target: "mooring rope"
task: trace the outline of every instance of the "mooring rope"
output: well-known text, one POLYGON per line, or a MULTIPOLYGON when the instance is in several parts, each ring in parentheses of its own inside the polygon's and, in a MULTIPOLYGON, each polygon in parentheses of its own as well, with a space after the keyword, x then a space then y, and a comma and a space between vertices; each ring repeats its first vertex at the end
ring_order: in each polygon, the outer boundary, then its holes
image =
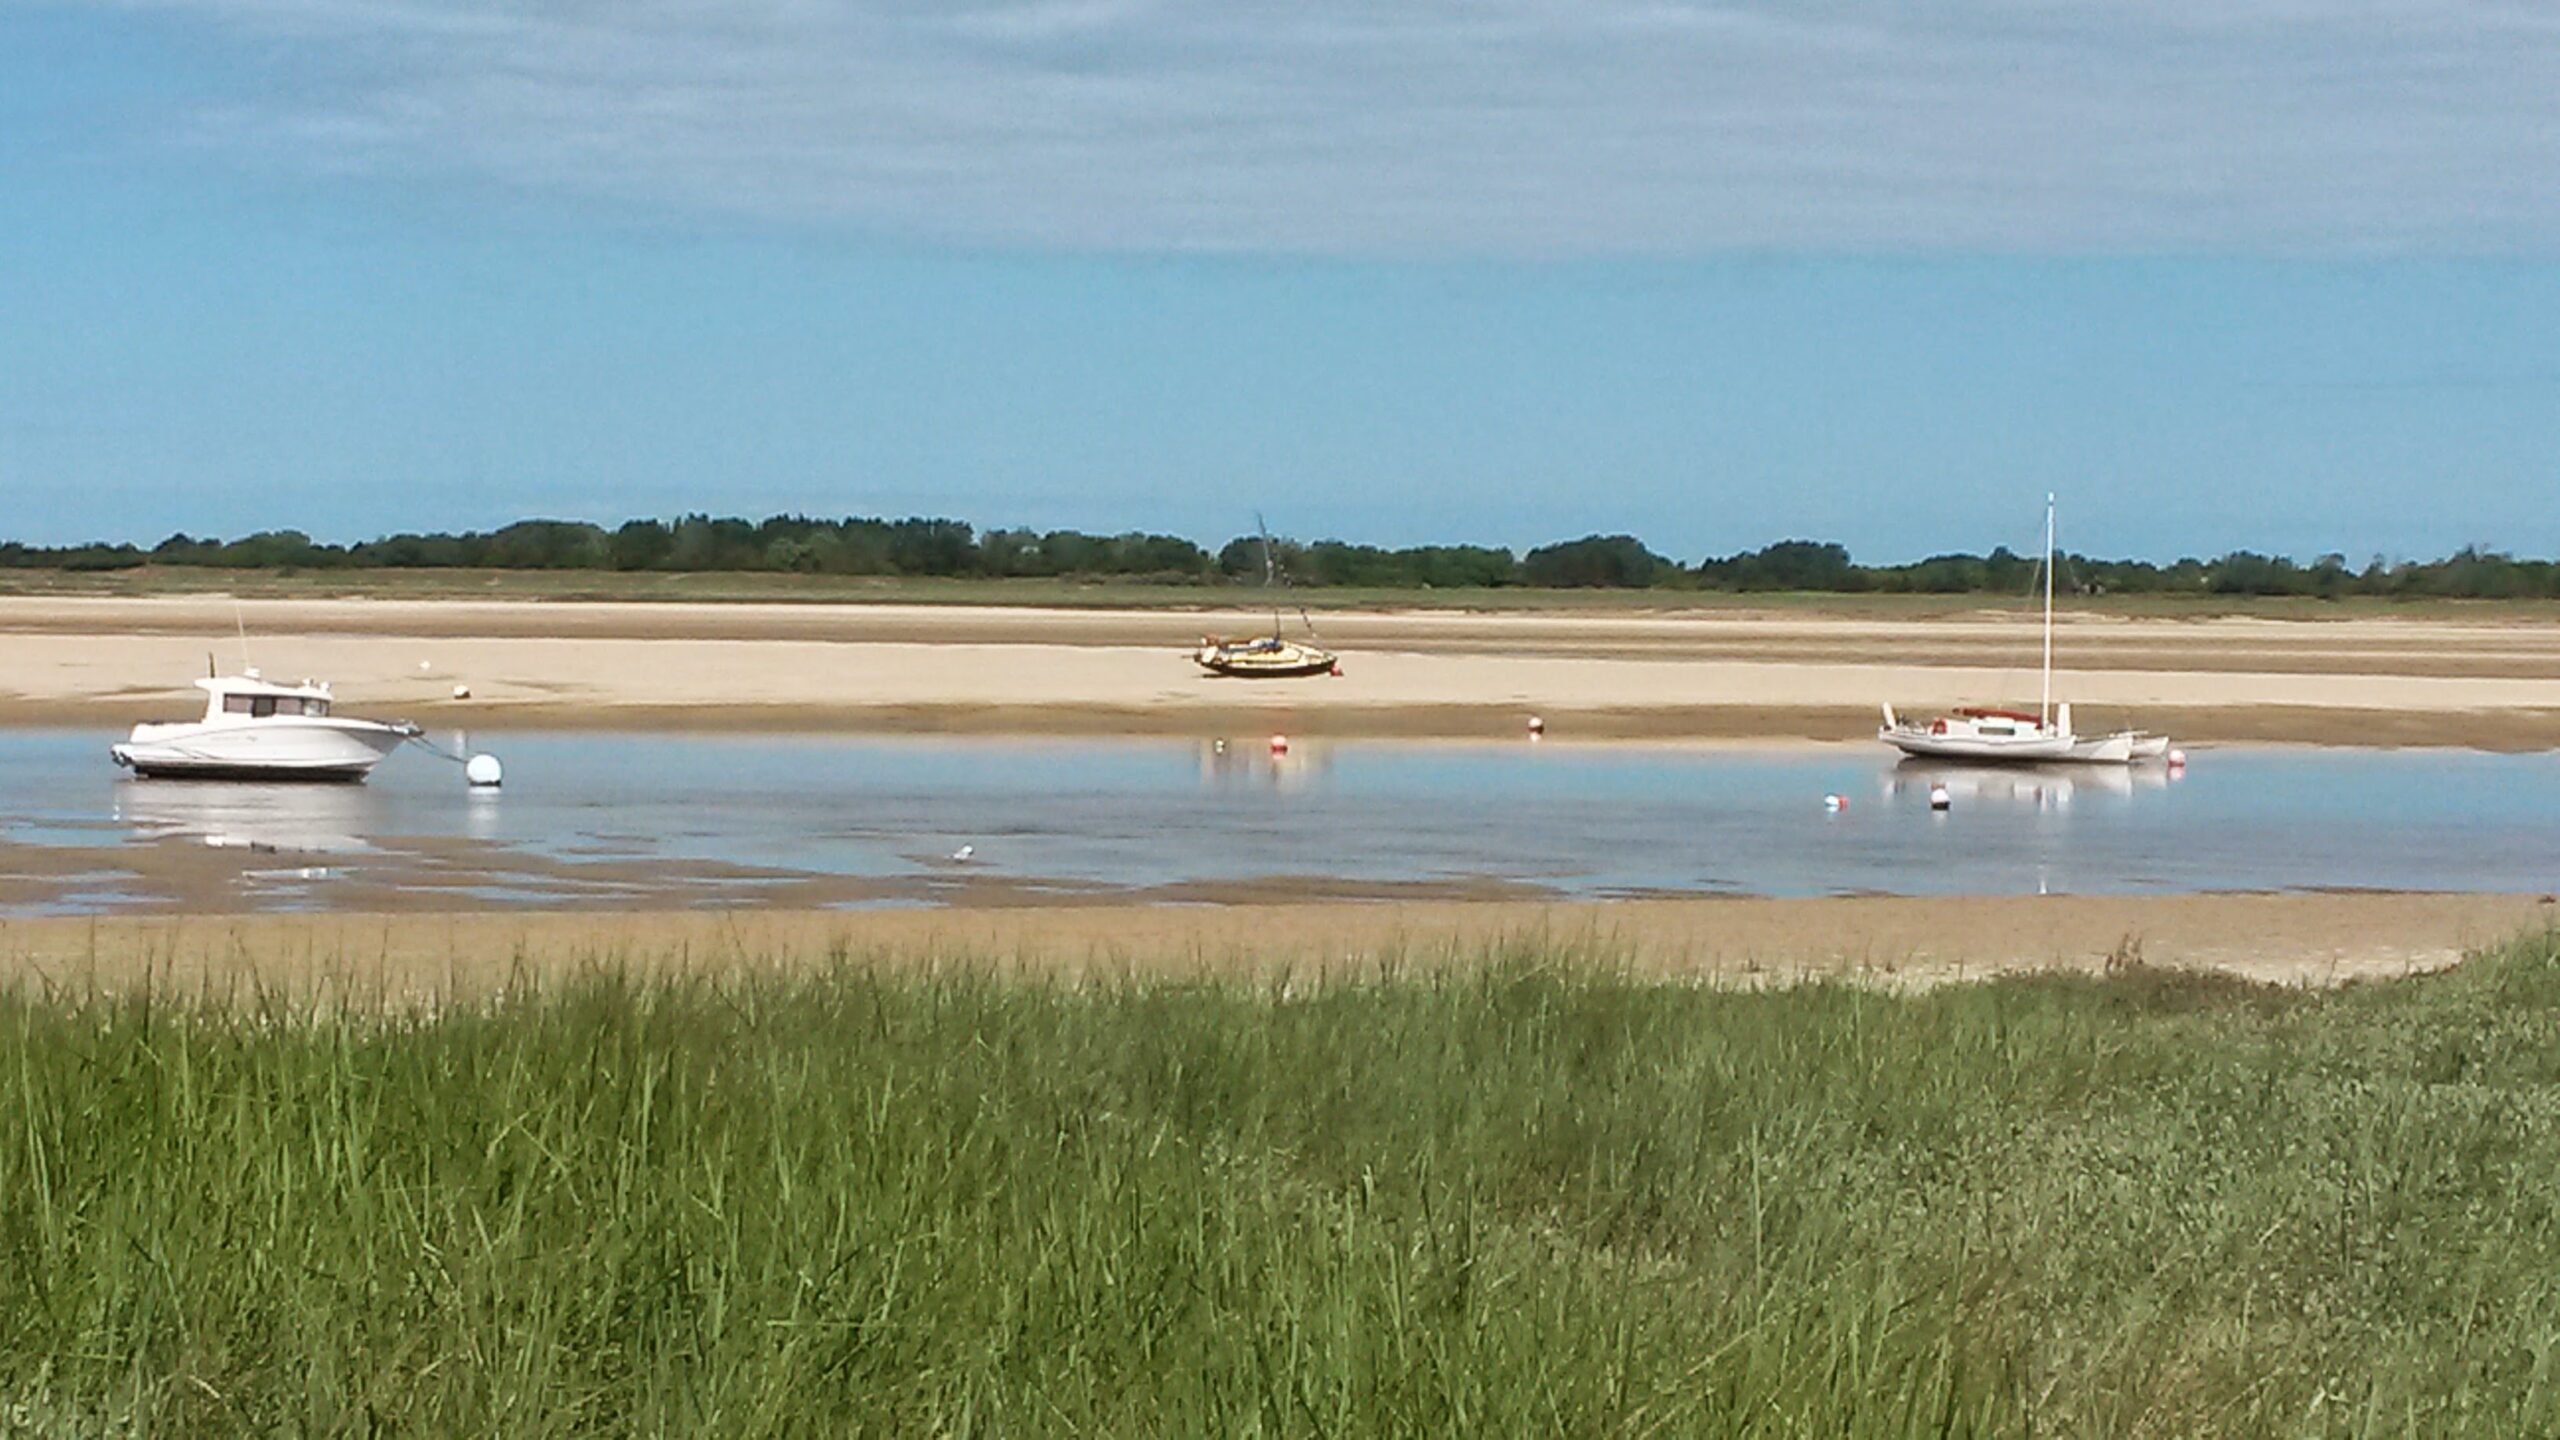
MULTIPOLYGON (((427 736, 427 732, 422 729, 407 738, 407 743, 415 745, 433 755, 448 762, 467 766, 469 757, 460 749, 447 750, 437 745, 427 736)), ((467 745, 467 733, 461 737, 467 745)))

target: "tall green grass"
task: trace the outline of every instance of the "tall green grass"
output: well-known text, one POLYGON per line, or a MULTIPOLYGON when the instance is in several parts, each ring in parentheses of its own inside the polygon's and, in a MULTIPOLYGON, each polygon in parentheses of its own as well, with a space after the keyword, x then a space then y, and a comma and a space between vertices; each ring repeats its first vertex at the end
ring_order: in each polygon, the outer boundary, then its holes
POLYGON ((814 975, 639 982, 607 971, 433 1017, 127 998, 0 1002, 0 1433, 1247 1435, 1370 1433, 1855 1435, 2555 1433, 2560 1412, 2560 944, 2536 938, 2436 978, 2315 994, 2155 973, 2003 982, 1906 997, 1823 987, 1744 995, 1638 982, 1574 954, 1342 983, 1042 983, 851 964, 814 975))

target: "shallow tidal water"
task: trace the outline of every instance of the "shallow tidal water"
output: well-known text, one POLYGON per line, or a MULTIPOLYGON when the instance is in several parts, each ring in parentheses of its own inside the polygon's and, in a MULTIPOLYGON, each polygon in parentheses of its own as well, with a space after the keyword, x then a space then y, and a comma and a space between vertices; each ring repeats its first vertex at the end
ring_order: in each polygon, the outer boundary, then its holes
POLYGON ((2342 888, 2538 891, 2560 880, 2560 754, 2235 747, 2198 752, 2190 768, 2003 770, 1899 764, 1880 748, 1302 742, 1280 757, 1257 741, 548 734, 479 736, 508 767, 502 792, 467 792, 456 765, 414 748, 393 757, 362 787, 131 780, 108 761, 103 732, 0 731, 0 911, 21 914, 157 909, 354 909, 501 904, 921 904, 1119 897, 1171 901, 1343 897, 2103 893, 2342 888), (1952 810, 1928 810, 1930 783, 1948 784, 1952 810))

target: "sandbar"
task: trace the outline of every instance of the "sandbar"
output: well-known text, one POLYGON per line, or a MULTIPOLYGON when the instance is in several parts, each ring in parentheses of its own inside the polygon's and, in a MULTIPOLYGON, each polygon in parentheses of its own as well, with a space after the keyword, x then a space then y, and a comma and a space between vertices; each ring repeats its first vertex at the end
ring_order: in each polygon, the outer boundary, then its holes
MULTIPOLYGON (((0 723, 115 726, 191 712, 190 678, 250 660, 274 676, 328 678, 350 711, 411 718, 436 727, 1194 735, 1291 734, 1439 738, 1518 736, 1534 713, 1554 740, 1840 740, 1871 736, 1880 701, 1914 711, 1953 704, 2034 702, 2039 683, 2035 618, 2004 610, 1908 617, 1771 610, 1325 613, 1317 623, 1344 660, 1341 677, 1255 682, 1209 678, 1184 658, 1204 632, 1248 629, 1258 617, 1231 609, 1078 610, 914 605, 185 597, 0 596, 0 723)), ((2060 624, 2055 696, 2074 701, 2081 730, 2133 723, 2191 740, 2546 748, 2560 741, 2560 627, 2490 611, 2479 618, 2356 615, 2334 620, 2071 615, 2060 624)))

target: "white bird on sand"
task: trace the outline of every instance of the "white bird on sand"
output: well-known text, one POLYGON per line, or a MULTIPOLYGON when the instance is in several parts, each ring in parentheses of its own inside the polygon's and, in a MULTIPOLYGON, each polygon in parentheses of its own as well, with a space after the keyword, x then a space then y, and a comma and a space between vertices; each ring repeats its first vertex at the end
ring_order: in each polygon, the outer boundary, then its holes
POLYGON ((973 857, 975 852, 973 844, 963 844, 950 856, 951 860, 957 863, 968 863, 973 857))

